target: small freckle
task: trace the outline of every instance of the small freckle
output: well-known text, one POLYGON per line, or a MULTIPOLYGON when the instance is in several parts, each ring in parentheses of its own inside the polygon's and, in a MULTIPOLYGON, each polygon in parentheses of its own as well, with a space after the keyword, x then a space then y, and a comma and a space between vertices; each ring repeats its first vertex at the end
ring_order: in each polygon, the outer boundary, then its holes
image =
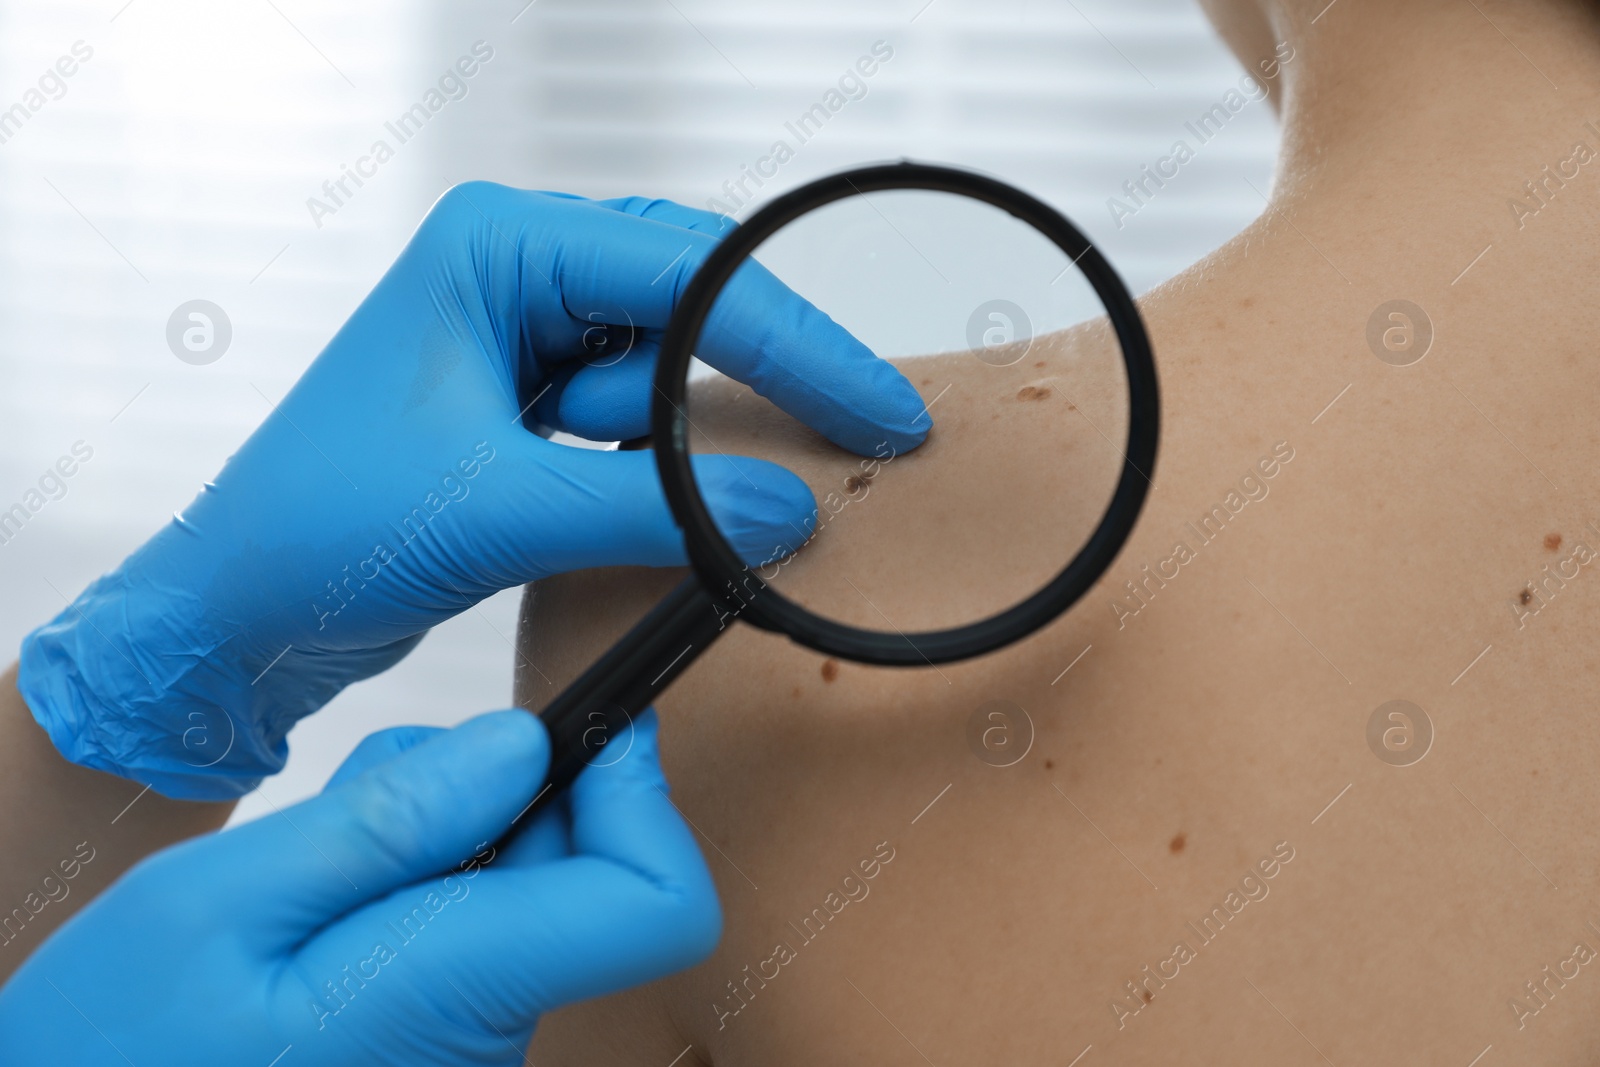
POLYGON ((1531 769, 1531 776, 1537 777, 1539 773, 1537 768, 1531 769))
POLYGON ((1524 588, 1519 595, 1518 599, 1521 604, 1526 605, 1530 603, 1532 599, 1532 592, 1530 588, 1524 588))
POLYGON ((1022 388, 1017 394, 1017 400, 1043 400, 1052 395, 1052 391, 1049 387, 1029 385, 1022 388))
POLYGON ((1169 851, 1175 854, 1183 851, 1186 845, 1186 835, 1180 832, 1169 841, 1169 851))
POLYGON ((793 697, 797 699, 801 697, 802 691, 799 686, 794 686, 792 692, 793 697))
POLYGON ((831 683, 837 678, 839 671, 839 665, 837 661, 831 658, 824 661, 820 669, 821 676, 825 682, 831 683))
POLYGON ((1150 1003, 1153 999, 1153 994, 1147 989, 1141 989, 1141 995, 1146 1004, 1150 1003))
POLYGON ((1054 765, 1053 760, 1047 758, 1044 762, 1044 766, 1046 770, 1053 769, 1054 765))
POLYGON ((1563 539, 1559 533, 1551 532, 1544 537, 1543 542, 1545 549, 1552 552, 1557 551, 1561 546, 1563 539))
POLYGON ((1033 365, 1037 368, 1043 368, 1047 365, 1045 361, 1041 360, 1042 361, 1038 361, 1033 365))
POLYGON ((925 385, 924 386, 932 384, 932 378, 924 378, 921 384, 925 385))
POLYGON ((1247 309, 1254 306, 1255 302, 1255 298, 1247 296, 1241 299, 1239 307, 1247 309))

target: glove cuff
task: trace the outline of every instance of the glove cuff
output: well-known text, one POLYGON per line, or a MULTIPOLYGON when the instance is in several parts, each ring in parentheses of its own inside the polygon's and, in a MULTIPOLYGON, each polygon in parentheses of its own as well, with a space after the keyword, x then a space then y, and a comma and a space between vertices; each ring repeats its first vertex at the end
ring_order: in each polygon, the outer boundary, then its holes
POLYGON ((70 762, 139 782, 170 798, 190 800, 228 800, 250 793, 264 777, 281 769, 287 757, 286 728, 269 738, 255 725, 263 720, 250 712, 258 694, 211 666, 224 642, 182 635, 170 612, 149 613, 150 597, 131 595, 125 576, 117 572, 98 579, 58 617, 23 639, 17 685, 33 716, 63 757, 70 762), (129 639, 131 633, 149 634, 148 642, 129 639))

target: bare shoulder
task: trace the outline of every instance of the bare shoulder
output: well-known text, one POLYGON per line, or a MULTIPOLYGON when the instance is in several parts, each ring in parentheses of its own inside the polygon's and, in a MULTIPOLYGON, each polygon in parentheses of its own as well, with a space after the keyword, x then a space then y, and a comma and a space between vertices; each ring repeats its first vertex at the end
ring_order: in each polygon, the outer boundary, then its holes
MULTIPOLYGON (((1235 1045, 1241 1003, 1281 1005, 1333 1059, 1380 1047, 1446 1047, 1493 1016, 1515 1041, 1525 981, 1563 963, 1576 936, 1569 899, 1598 889, 1591 836, 1546 813, 1594 810, 1600 727, 1582 709, 1596 673, 1584 655, 1600 616, 1589 567, 1593 515, 1552 495, 1545 477, 1592 499, 1592 389, 1546 394, 1547 366, 1506 367, 1516 325, 1488 308, 1449 308, 1454 361, 1402 373, 1348 344, 1372 311, 1354 295, 1314 284, 1325 264, 1308 254, 1299 274, 1268 256, 1145 301, 1166 390, 1163 454, 1140 526, 1103 581, 1067 615, 1028 641, 978 661, 898 672, 835 662, 749 627, 728 636, 661 700, 663 759, 678 804, 700 832, 728 920, 714 959, 664 983, 633 1030, 674 1034, 706 1061, 770 1065, 904 1058, 904 1033, 935 1062, 1067 1059, 1089 1042, 1129 1063, 1164 1063, 1235 1045), (996 767, 975 750, 971 723, 996 701, 1023 712, 1028 743, 1016 764, 996 767), (1459 939, 1415 918, 1419 906, 1433 916, 1498 916, 1459 939), (895 857, 862 892, 842 879, 881 844, 895 857), (1371 960, 1382 959, 1394 981, 1371 987, 1371 960), (971 983, 1001 958, 1007 981, 971 983), (1410 719, 1385 718, 1403 700, 1410 719)), ((702 424, 724 450, 775 459, 803 476, 831 520, 793 564, 801 583, 846 573, 863 592, 862 624, 934 625, 991 594, 1098 516, 1103 499, 1082 487, 1126 431, 1120 380, 1096 377, 1110 340, 1092 326, 1038 342, 1025 360, 999 368, 963 354, 906 362, 935 419, 929 442, 862 481, 861 459, 836 450, 727 382, 707 387, 702 424), (1060 522, 1034 521, 1045 504, 1070 509, 1060 522), (1000 523, 1004 540, 972 540, 1000 523), (917 559, 917 581, 894 567, 917 559)), ((569 575, 533 590, 523 629, 523 700, 569 679, 678 576, 641 570, 569 575)), ((1582 1041, 1586 1013, 1523 1000, 1550 1052, 1582 1041)), ((610 1001, 562 1012, 572 1042, 613 1025, 610 1001)), ((1303 1055, 1298 1034, 1264 1030, 1255 1063, 1303 1055)), ((1584 345, 1567 337, 1539 355, 1589 382, 1600 370, 1568 362, 1584 345)))

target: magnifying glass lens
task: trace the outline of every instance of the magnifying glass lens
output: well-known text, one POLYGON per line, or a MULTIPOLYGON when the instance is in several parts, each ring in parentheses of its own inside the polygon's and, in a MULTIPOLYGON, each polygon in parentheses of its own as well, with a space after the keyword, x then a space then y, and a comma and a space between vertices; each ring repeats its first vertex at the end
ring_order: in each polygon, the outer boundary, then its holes
MULTIPOLYGON (((750 320, 741 275, 765 270, 795 295, 822 313, 802 336, 820 357, 860 346, 894 363, 924 398, 927 442, 911 451, 886 439, 858 455, 837 446, 698 359, 692 364, 684 409, 688 447, 698 464, 748 455, 777 462, 807 483, 817 503, 812 523, 751 569, 761 582, 811 612, 840 624, 892 634, 956 628, 994 616, 1042 589, 1079 553, 1102 520, 1124 473, 1130 403, 1124 356, 1095 290, 1066 251, 1026 222, 975 198, 930 190, 886 189, 834 201, 800 216, 764 240, 716 296, 696 341, 695 354, 725 350, 740 339, 718 334, 750 320)), ((727 541, 740 543, 740 530, 720 529, 727 541)))

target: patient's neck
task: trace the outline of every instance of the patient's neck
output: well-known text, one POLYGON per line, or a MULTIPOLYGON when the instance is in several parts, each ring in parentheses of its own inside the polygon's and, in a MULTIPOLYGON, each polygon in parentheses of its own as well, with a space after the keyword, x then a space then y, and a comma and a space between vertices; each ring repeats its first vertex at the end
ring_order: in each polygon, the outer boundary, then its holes
POLYGON ((1293 45, 1294 58, 1282 66, 1280 107, 1285 123, 1276 190, 1286 200, 1331 194, 1373 200, 1373 206, 1462 204, 1478 197, 1497 205, 1509 193, 1502 186, 1522 169, 1535 178, 1542 164, 1565 158, 1580 139, 1600 151, 1600 136, 1581 127, 1586 119, 1600 120, 1600 13, 1582 0, 1421 0, 1380 4, 1356 0, 1337 0, 1326 9, 1318 0, 1285 0, 1266 9, 1272 39, 1293 45))

